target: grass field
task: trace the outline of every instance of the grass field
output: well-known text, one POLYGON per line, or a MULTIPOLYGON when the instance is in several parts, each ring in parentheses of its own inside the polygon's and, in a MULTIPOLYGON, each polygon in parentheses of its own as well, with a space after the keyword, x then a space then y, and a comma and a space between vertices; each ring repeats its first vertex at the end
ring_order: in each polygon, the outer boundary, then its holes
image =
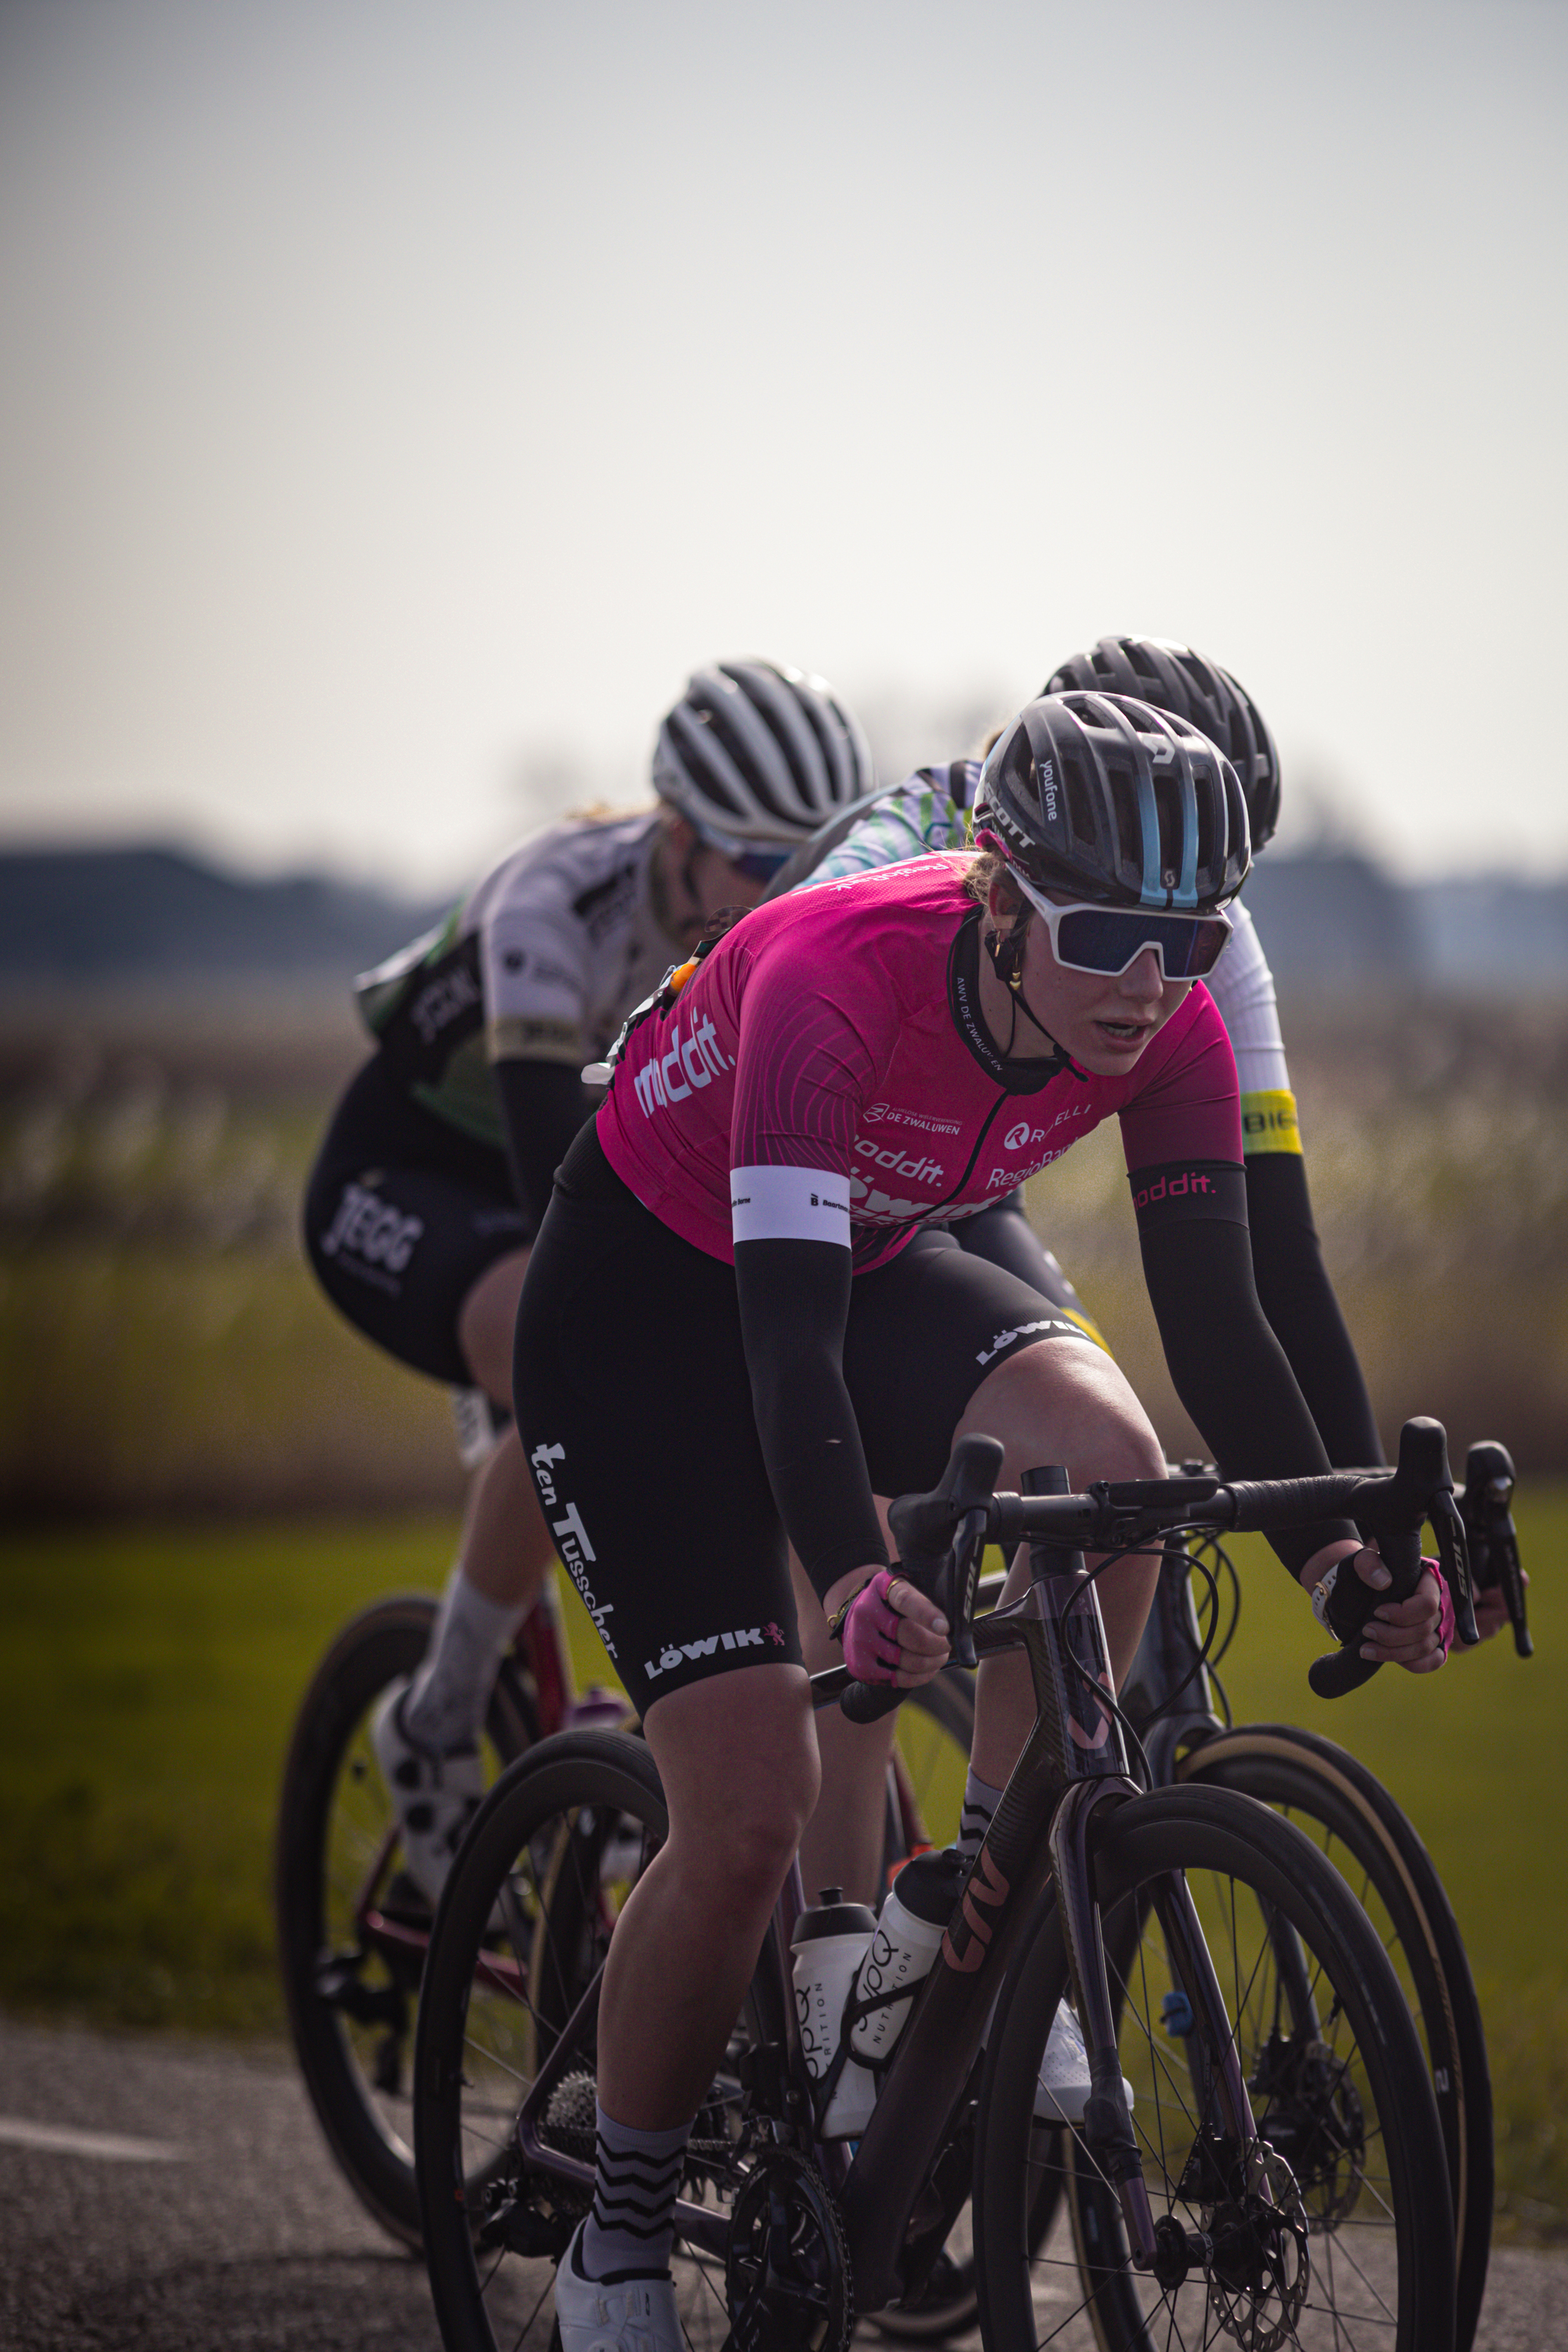
MULTIPOLYGON (((268 2033, 279 2028, 267 1894, 273 1801, 292 1713, 314 1661, 341 1621, 380 1591, 440 1584, 453 1539, 449 1520, 404 1517, 374 1523, 37 1532, 0 1544, 0 2001, 19 2012, 78 2016, 101 2024, 268 2033)), ((1303 1679, 1317 1629, 1260 1546, 1237 1550, 1247 1602, 1225 1673, 1238 1717, 1308 1723, 1352 1747, 1384 1778, 1420 1828, 1444 1875, 1466 1935, 1488 2017, 1500 2108, 1500 2225, 1510 2236, 1568 2238, 1568 1601, 1555 1566, 1568 1552, 1568 1489, 1536 1487, 1521 1499, 1521 1540, 1537 1570, 1531 1599, 1539 1655, 1521 1664, 1504 1641, 1426 1681, 1385 1675, 1336 1707, 1314 1701, 1303 1679)), ((569 1599, 568 1618, 583 1675, 605 1673, 583 1612, 569 1599)))

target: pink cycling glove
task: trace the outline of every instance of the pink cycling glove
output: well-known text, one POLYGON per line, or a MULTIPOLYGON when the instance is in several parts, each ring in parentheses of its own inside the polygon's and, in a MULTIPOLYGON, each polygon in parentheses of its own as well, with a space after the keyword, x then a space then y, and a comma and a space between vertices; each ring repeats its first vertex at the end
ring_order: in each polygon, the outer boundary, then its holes
POLYGON ((856 1678, 866 1683, 887 1684, 895 1680, 900 1656, 899 1637, 900 1617, 887 1599, 896 1573, 889 1569, 879 1570, 850 1603, 842 1626, 840 1639, 846 1663, 856 1678))

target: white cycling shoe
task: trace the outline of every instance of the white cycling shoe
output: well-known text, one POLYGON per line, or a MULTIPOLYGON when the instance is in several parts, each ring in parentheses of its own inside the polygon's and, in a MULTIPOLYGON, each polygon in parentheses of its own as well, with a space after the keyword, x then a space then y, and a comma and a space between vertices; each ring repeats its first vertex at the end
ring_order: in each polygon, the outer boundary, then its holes
POLYGON ((600 2282, 584 2278, 576 2261, 585 2223, 580 2224, 558 2266, 555 2285, 555 2335, 563 2352, 685 2352, 685 2340, 676 2304, 674 2285, 668 2273, 600 2282))
MULTIPOLYGON (((1038 2121, 1080 2124, 1091 2088, 1087 2052, 1082 2032, 1074 2011, 1064 2000, 1058 2005, 1043 2056, 1032 2113, 1038 2121)), ((1122 2089, 1130 2113, 1134 2105, 1132 2084, 1122 2077, 1122 2089)))
POLYGON ((444 1755, 418 1744, 404 1727, 401 1711, 410 1685, 405 1680, 392 1685, 378 1706, 372 1725, 372 1745, 397 1813, 405 1868, 433 1909, 436 1906, 465 1832, 486 1792, 483 1769, 477 1748, 444 1755))

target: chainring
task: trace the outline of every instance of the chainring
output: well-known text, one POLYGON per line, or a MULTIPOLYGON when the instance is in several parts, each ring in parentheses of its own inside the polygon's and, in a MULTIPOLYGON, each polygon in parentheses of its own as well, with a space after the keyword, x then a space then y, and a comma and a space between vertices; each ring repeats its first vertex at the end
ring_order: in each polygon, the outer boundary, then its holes
POLYGON ((837 2206, 821 2175, 806 2158, 788 2147, 762 2149, 732 2206, 726 2261, 726 2287, 731 2326, 727 2352, 847 2352, 854 2318, 847 2248, 837 2206))

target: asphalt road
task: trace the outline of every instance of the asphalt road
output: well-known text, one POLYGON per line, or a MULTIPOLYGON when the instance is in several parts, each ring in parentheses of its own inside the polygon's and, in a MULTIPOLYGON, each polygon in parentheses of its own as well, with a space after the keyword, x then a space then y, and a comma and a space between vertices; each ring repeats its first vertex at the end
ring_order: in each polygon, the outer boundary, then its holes
MULTIPOLYGON (((284 2055, 16 2025, 0 2019, 0 2340, 10 2352, 439 2352, 422 2268, 391 2247, 342 2184, 321 2144, 307 2103, 284 2055)), ((1541 2352, 1568 2344, 1568 2256, 1495 2252, 1478 2352, 1541 2352)), ((545 2352, 548 2308, 519 2352, 545 2352)))

